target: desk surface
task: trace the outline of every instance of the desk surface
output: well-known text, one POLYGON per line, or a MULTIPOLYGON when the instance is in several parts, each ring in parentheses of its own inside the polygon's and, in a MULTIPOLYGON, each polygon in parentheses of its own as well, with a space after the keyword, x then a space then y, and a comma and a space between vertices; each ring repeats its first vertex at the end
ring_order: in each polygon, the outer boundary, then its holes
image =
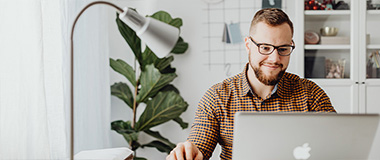
POLYGON ((74 157, 75 160, 90 160, 88 159, 95 160, 132 160, 133 158, 133 151, 127 148, 123 147, 121 148, 111 148, 107 149, 91 150, 82 151, 76 154, 74 157))

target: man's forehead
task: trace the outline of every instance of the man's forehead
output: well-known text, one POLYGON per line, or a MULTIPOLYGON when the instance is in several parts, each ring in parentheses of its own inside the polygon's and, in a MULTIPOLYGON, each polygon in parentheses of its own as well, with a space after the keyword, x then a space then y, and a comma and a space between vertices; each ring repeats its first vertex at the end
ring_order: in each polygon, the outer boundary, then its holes
POLYGON ((291 45, 292 43, 292 35, 290 29, 290 27, 285 27, 287 26, 285 25, 290 26, 285 23, 278 26, 271 26, 264 23, 262 24, 258 24, 255 28, 250 34, 257 43, 266 43, 276 45, 291 45))
POLYGON ((265 23, 257 23, 250 31, 250 35, 253 36, 263 36, 268 37, 273 36, 277 38, 286 38, 291 40, 293 36, 289 25, 287 23, 279 24, 281 25, 272 26, 265 23))
POLYGON ((287 23, 283 23, 278 25, 271 25, 263 21, 261 22, 259 22, 251 26, 250 31, 251 36, 253 34, 264 32, 262 31, 264 30, 279 29, 283 30, 283 32, 291 33, 291 29, 289 25, 287 23))

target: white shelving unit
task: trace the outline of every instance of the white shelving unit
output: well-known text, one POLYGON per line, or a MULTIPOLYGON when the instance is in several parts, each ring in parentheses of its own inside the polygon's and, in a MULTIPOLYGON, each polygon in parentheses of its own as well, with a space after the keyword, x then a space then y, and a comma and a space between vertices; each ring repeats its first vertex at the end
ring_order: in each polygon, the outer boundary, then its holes
POLYGON ((339 113, 380 113, 380 107, 377 95, 380 95, 380 78, 367 78, 367 69, 366 64, 368 60, 368 55, 375 50, 380 50, 380 30, 378 29, 380 25, 380 10, 366 10, 366 1, 350 0, 344 0, 350 5, 350 10, 328 10, 324 11, 318 10, 304 10, 304 3, 297 2, 296 7, 295 29, 297 33, 294 38, 298 48, 295 52, 297 65, 297 73, 303 76, 305 75, 305 57, 315 56, 316 57, 322 56, 331 59, 346 59, 346 66, 345 77, 341 79, 310 78, 324 89, 330 97, 333 104, 339 113), (350 44, 345 45, 337 44, 325 45, 315 44, 317 45, 304 44, 304 32, 311 30, 319 33, 319 29, 326 26, 333 26, 339 28, 338 35, 343 36, 350 37, 350 44), (367 34, 370 34, 370 40, 367 45, 367 34))
MULTIPOLYGON (((380 10, 367 10, 367 5, 365 0, 343 0, 349 4, 350 10, 340 11, 342 10, 326 11, 305 11, 303 2, 296 2, 296 8, 295 31, 297 32, 294 37, 297 45, 297 49, 293 55, 296 55, 295 59, 297 67, 297 73, 303 76, 305 75, 305 56, 322 56, 336 58, 346 58, 348 62, 346 66, 347 70, 346 78, 341 79, 313 78, 310 80, 314 81, 326 91, 338 113, 376 113, 380 114, 380 107, 379 103, 380 87, 380 76, 372 77, 367 77, 367 63, 369 54, 376 50, 380 50, 380 19, 380 10), (327 26, 339 27, 339 34, 350 37, 350 45, 312 45, 304 44, 304 32, 310 30, 318 32, 320 28, 327 26), (371 35, 367 42, 367 34, 371 35)), ((378 159, 380 152, 374 152, 368 159, 378 159)), ((375 151, 380 149, 380 144, 374 147, 375 151)), ((380 73, 380 67, 376 72, 380 73)), ((376 136, 380 138, 380 133, 376 136)))

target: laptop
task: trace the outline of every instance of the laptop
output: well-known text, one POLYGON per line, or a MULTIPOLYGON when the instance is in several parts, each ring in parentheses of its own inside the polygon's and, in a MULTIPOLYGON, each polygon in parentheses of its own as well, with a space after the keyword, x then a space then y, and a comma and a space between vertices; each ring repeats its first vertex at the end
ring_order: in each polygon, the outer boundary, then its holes
POLYGON ((379 114, 352 114, 318 113, 268 113, 246 112, 237 112, 235 115, 233 149, 232 160, 249 160, 254 159, 263 160, 284 159, 325 160, 364 160, 368 158, 376 133, 379 122, 379 114))

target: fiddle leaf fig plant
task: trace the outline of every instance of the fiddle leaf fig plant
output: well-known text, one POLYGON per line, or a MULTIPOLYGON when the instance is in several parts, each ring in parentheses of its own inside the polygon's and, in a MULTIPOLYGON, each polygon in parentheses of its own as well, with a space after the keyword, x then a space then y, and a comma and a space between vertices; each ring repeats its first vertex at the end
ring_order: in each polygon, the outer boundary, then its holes
MULTIPOLYGON (((111 94, 124 102, 130 108, 133 113, 133 118, 127 121, 118 120, 111 123, 111 129, 122 135, 129 144, 131 149, 136 152, 137 148, 153 147, 162 152, 168 153, 176 146, 170 140, 161 135, 158 131, 152 130, 152 127, 160 125, 169 121, 174 121, 183 129, 187 128, 188 124, 179 117, 186 110, 188 106, 187 102, 182 98, 178 90, 174 85, 170 84, 177 76, 175 68, 171 67, 171 62, 175 59, 172 55, 162 58, 158 58, 146 45, 144 50, 142 50, 141 41, 133 30, 121 21, 117 16, 116 21, 119 30, 134 54, 139 66, 138 68, 134 68, 123 60, 119 59, 115 60, 110 57, 110 65, 113 70, 124 76, 129 83, 122 82, 114 83, 111 87, 111 94), (156 139, 146 144, 141 144, 139 140, 139 134, 143 132, 156 139), (142 104, 145 104, 145 110, 138 116, 136 110, 142 104)), ((159 11, 150 16, 151 17, 171 25, 179 29, 182 25, 182 19, 178 18, 172 18, 166 11, 159 11)), ((176 54, 183 54, 188 48, 188 44, 180 37, 171 53, 176 54)), ((135 155, 134 159, 146 159, 135 155)))

